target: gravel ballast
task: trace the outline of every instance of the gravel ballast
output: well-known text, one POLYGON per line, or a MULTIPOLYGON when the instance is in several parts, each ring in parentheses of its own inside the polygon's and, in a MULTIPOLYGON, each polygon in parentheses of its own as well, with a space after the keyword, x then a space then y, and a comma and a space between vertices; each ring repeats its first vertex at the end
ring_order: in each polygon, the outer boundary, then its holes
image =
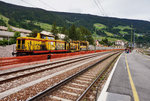
MULTIPOLYGON (((80 78, 80 76, 76 78, 67 84, 66 84, 59 89, 53 92, 52 94, 48 95, 45 97, 39 100, 44 101, 50 101, 57 100, 66 99, 66 101, 68 100, 69 101, 75 101, 82 93, 91 83, 94 80, 92 80, 89 82, 87 83, 83 83, 88 81, 86 81, 76 82, 77 80, 81 81, 77 78, 80 78), (71 97, 72 93, 75 93, 79 96, 72 96, 71 97), (75 86, 77 85, 73 85, 71 84, 75 84, 74 83, 80 86, 81 87, 75 86), (65 91, 65 92, 61 92, 60 94, 60 91, 65 91), (66 91, 68 93, 65 93, 66 91), (84 85, 86 86, 83 86, 84 85)), ((81 75, 84 76, 84 74, 87 78, 91 78, 95 79, 96 77, 101 71, 103 69, 107 66, 107 63, 110 63, 111 60, 114 59, 115 56, 118 56, 116 55, 114 56, 113 56, 105 61, 104 61, 98 65, 81 75)), ((91 100, 86 100, 89 101, 94 101, 95 93, 92 93, 91 98, 92 96, 91 100)))
MULTIPOLYGON (((79 71, 84 68, 90 64, 99 60, 98 58, 97 60, 95 60, 89 63, 85 63, 87 64, 85 66, 81 66, 77 68, 75 68, 66 72, 66 73, 61 74, 54 77, 41 82, 30 87, 29 87, 17 92, 18 93, 12 94, 11 95, 4 98, 2 100, 6 101, 10 99, 11 98, 13 100, 25 100, 30 97, 44 90, 48 87, 53 85, 58 82, 75 73, 78 71, 79 71), (25 96, 22 96, 23 95, 25 96)), ((58 72, 57 70, 56 72, 58 72)))

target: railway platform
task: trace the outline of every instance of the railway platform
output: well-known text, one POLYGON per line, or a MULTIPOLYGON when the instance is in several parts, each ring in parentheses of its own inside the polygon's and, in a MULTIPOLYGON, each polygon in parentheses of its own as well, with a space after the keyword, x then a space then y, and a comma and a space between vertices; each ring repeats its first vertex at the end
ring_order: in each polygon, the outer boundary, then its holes
POLYGON ((128 54, 124 53, 119 57, 110 75, 107 80, 99 97, 98 96, 98 101, 150 101, 150 78, 150 57, 137 52, 134 50, 133 52, 128 54))

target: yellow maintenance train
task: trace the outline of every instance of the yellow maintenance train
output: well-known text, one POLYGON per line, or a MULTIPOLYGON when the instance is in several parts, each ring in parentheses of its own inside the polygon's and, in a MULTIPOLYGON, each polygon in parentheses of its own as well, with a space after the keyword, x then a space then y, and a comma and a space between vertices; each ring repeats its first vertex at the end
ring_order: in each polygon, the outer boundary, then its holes
POLYGON ((16 53, 12 53, 18 55, 16 56, 25 55, 41 54, 54 53, 61 53, 74 52, 84 50, 88 50, 89 42, 87 41, 72 41, 68 42, 61 40, 50 39, 46 36, 47 37, 42 38, 40 32, 39 34, 38 32, 37 37, 33 38, 35 37, 19 37, 17 38, 16 47, 16 53))

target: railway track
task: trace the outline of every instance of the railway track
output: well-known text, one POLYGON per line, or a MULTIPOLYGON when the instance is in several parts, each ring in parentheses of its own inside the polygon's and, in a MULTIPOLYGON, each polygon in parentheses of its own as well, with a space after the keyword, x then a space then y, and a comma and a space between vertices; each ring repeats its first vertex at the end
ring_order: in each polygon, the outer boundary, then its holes
POLYGON ((102 55, 110 52, 105 52, 107 53, 98 53, 86 56, 80 57, 75 58, 71 59, 68 60, 68 59, 61 61, 59 61, 55 62, 42 65, 30 67, 31 68, 26 68, 18 70, 8 72, 4 73, 1 73, 0 76, 0 84, 7 82, 9 82, 13 80, 18 79, 23 77, 32 75, 42 72, 49 70, 54 69, 58 67, 67 65, 68 64, 74 63, 80 61, 89 59, 93 57, 98 57, 96 56, 102 55))
MULTIPOLYGON (((97 81, 101 82, 103 77, 107 75, 111 69, 110 66, 120 54, 120 53, 116 52, 118 53, 114 53, 89 66, 72 75, 58 83, 42 92, 33 97, 27 100, 30 101, 76 101, 74 100, 79 101, 84 99, 86 95, 92 87, 97 81), (98 64, 105 64, 105 66, 103 68, 98 64)), ((89 98, 88 100, 87 97, 85 101, 94 101, 96 97, 93 95, 89 95, 88 94, 89 98)))
MULTIPOLYGON (((98 54, 98 53, 86 56, 85 57, 81 57, 75 58, 77 60, 72 59, 67 60, 67 58, 65 61, 61 61, 61 63, 59 64, 59 62, 50 63, 52 67, 53 66, 56 66, 56 68, 52 68, 39 73, 35 73, 35 75, 38 75, 42 78, 36 78, 36 76, 31 76, 26 74, 26 76, 21 76, 16 72, 21 73, 17 71, 14 71, 10 72, 17 75, 19 75, 19 80, 16 76, 16 79, 11 80, 5 81, 4 82, 0 84, 0 99, 2 99, 2 101, 7 101, 11 99, 16 100, 26 100, 26 99, 31 97, 46 89, 51 86, 51 87, 57 83, 67 78, 71 75, 76 73, 88 66, 92 63, 94 63, 112 54, 117 53, 115 52, 106 52, 98 54), (64 63, 64 66, 57 66, 64 63), (28 80, 28 81, 21 80, 24 78, 28 80), (47 71, 47 75, 43 75, 45 71, 46 73, 47 71), (19 82, 23 82, 25 84, 23 84, 19 82), (70 64, 68 61, 70 60, 70 64), (8 85, 8 88, 4 88, 7 87, 8 85), (67 66, 65 64, 66 62, 67 66), (33 78, 32 79, 32 80, 29 79, 33 78), (21 95, 24 94, 26 95, 21 95), (60 68, 57 68, 58 67, 60 68), (27 77, 28 76, 30 77, 27 77)), ((46 64, 38 66, 38 68, 39 68, 43 66, 47 66, 47 64, 46 64)), ((28 70, 33 72, 32 69, 35 67, 31 67, 31 69, 32 70, 28 70)), ((23 70, 19 70, 22 72, 23 72, 23 70)), ((26 71, 24 72, 27 73, 26 71)), ((26 70, 28 69, 24 69, 26 70)))

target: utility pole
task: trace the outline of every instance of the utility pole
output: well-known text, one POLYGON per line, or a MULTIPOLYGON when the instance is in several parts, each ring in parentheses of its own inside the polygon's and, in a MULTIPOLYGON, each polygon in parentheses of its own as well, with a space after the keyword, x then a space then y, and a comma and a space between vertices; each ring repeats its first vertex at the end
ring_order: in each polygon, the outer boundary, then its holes
POLYGON ((131 36, 130 43, 131 43, 130 45, 132 48, 133 44, 133 25, 131 25, 131 36))
POLYGON ((135 47, 135 29, 133 29, 133 47, 135 47))
POLYGON ((96 26, 95 28, 95 43, 94 41, 95 45, 95 53, 96 51, 96 36, 97 38, 96 33, 96 26))

